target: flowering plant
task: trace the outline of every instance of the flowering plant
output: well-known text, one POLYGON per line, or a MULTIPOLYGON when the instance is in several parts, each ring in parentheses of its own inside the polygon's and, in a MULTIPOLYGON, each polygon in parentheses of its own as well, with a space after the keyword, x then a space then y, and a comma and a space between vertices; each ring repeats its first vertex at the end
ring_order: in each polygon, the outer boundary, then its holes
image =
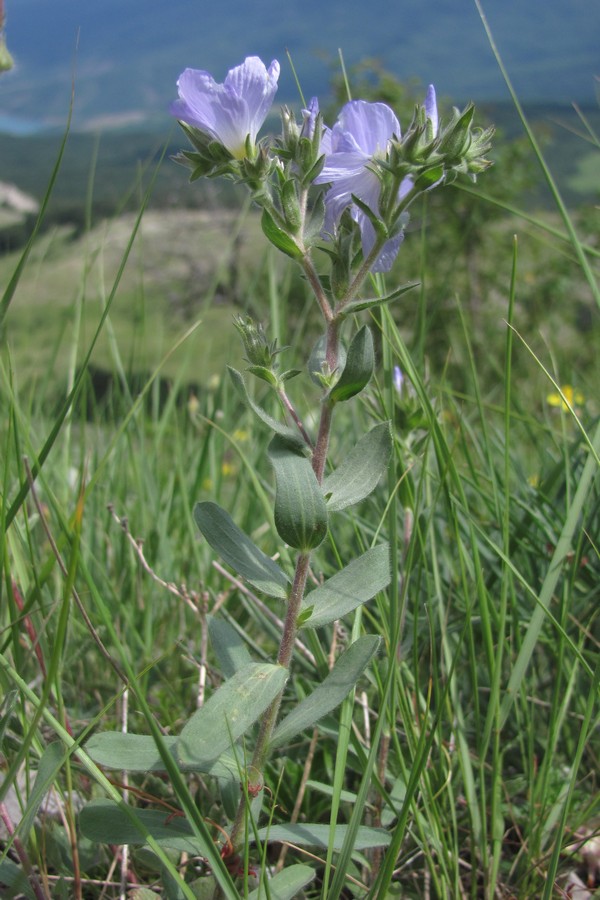
MULTIPOLYGON (((153 739, 137 735, 97 735, 85 748, 98 761, 119 768, 166 768, 174 778, 182 771, 210 774, 233 786, 240 799, 230 822, 220 864, 203 821, 195 818, 190 839, 198 854, 209 861, 216 890, 234 897, 232 877, 249 874, 248 840, 263 807, 265 767, 271 753, 333 711, 351 691, 381 646, 380 637, 356 632, 321 684, 284 716, 280 714, 299 632, 321 635, 387 588, 392 577, 390 545, 379 541, 311 590, 308 577, 318 549, 334 534, 339 513, 369 497, 386 471, 392 450, 391 422, 380 421, 359 439, 333 471, 328 471, 329 443, 336 412, 370 385, 375 369, 374 335, 366 323, 348 335, 351 314, 377 309, 401 297, 412 285, 374 296, 363 293, 369 274, 390 270, 402 244, 409 206, 418 196, 463 174, 474 177, 486 169, 491 132, 474 129, 472 105, 441 122, 432 86, 404 134, 393 110, 383 103, 347 102, 331 129, 325 125, 315 97, 303 112, 300 123, 289 108, 282 109, 282 132, 277 139, 257 139, 276 92, 279 65, 274 60, 268 69, 257 57, 249 57, 219 84, 206 72, 186 68, 178 82, 179 98, 171 107, 194 147, 176 158, 191 169, 191 177, 223 175, 247 187, 262 211, 261 226, 269 242, 301 266, 323 319, 323 332, 308 358, 308 376, 321 390, 314 430, 306 427, 287 394, 287 383, 299 370, 279 371, 280 352, 262 327, 247 316, 234 321, 242 339, 248 374, 265 382, 279 399, 285 417, 277 420, 251 398, 244 374, 230 368, 234 389, 272 436, 268 451, 275 482, 273 520, 279 539, 295 560, 293 568, 272 559, 214 501, 197 502, 193 516, 202 535, 224 562, 256 592, 286 604, 277 657, 270 663, 255 660, 235 630, 217 617, 209 624, 213 648, 226 680, 157 756, 153 739), (329 263, 327 275, 316 261, 318 253, 329 263)), ((291 897, 315 876, 307 866, 292 866, 273 879, 272 889, 291 897)), ((264 839, 302 842, 308 829, 310 841, 328 845, 329 836, 319 836, 319 825, 286 825, 285 836, 273 825, 264 839)), ((391 841, 387 830, 356 825, 352 847, 385 846, 391 841)), ((333 843, 346 840, 339 825, 333 843)))

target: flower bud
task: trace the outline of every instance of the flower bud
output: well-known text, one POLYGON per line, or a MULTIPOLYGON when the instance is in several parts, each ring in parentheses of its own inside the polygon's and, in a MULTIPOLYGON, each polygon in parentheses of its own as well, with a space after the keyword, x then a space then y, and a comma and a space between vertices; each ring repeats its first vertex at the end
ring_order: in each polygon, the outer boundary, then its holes
POLYGON ((274 360, 279 351, 276 348, 275 343, 269 345, 263 328, 260 323, 256 324, 250 316, 236 316, 234 320, 234 325, 240 334, 242 339, 247 360, 251 365, 270 369, 274 369, 274 360))

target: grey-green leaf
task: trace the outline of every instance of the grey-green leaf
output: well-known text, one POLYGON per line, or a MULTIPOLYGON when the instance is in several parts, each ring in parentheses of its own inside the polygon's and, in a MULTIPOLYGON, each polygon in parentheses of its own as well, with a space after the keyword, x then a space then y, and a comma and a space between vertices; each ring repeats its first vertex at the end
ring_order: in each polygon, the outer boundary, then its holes
POLYGON ((306 596, 301 607, 301 612, 311 610, 311 616, 303 622, 303 627, 315 628, 332 622, 342 617, 370 599, 389 584, 391 575, 390 568, 389 545, 385 543, 367 551, 306 596))
POLYGON ((375 359, 373 338, 370 329, 365 325, 355 335, 350 345, 345 366, 339 379, 330 392, 329 397, 334 402, 347 400, 361 392, 369 382, 373 373, 375 359))
POLYGON ((0 882, 7 898, 24 897, 28 900, 36 900, 36 895, 34 894, 24 870, 9 859, 5 859, 0 862, 0 882))
POLYGON ((227 512, 215 503, 210 501, 196 503, 193 513, 196 524, 214 551, 241 576, 245 578, 259 590, 270 596, 286 600, 290 580, 283 570, 255 545, 250 539, 233 521, 227 512))
POLYGON ((25 835, 29 833, 40 806, 58 773, 64 764, 65 756, 65 749, 61 742, 56 741, 49 744, 43 753, 39 762, 37 774, 20 824, 21 834, 25 835))
POLYGON ((330 512, 341 510, 362 500, 372 492, 387 468, 392 450, 392 439, 390 423, 386 422, 376 426, 361 439, 342 461, 336 470, 324 479, 322 488, 327 500, 327 507, 330 512))
POLYGON ((315 870, 308 866, 300 864, 296 864, 286 868, 268 881, 268 895, 264 886, 259 887, 248 895, 248 900, 267 900, 267 896, 272 900, 294 900, 300 891, 315 878, 316 874, 315 870))
POLYGON ((212 647, 223 675, 228 678, 234 675, 236 671, 252 662, 252 658, 243 639, 233 626, 220 617, 208 616, 208 629, 212 647))
MULTIPOLYGON (((287 842, 301 846, 313 846, 323 848, 328 848, 330 827, 325 824, 296 824, 292 825, 277 825, 264 827, 258 831, 258 837, 261 841, 276 842, 287 842)), ((354 850, 362 850, 389 845, 391 838, 389 833, 382 829, 365 826, 361 826, 358 830, 354 846, 354 850)), ((335 826, 333 849, 337 851, 341 850, 346 834, 348 826, 343 824, 335 826)), ((249 839, 253 841, 252 834, 249 839)))
MULTIPOLYGON (((146 735, 116 732, 101 732, 91 737, 85 745, 85 750, 95 762, 107 768, 132 772, 165 771, 165 766, 152 735, 146 735)), ((239 769, 234 757, 232 753, 222 755, 216 760, 210 760, 206 765, 180 765, 182 771, 201 771, 220 779, 228 780, 239 777, 239 769)), ((175 757, 176 744, 180 738, 172 736, 164 736, 163 741, 168 750, 175 757)))
POLYGON ((176 750, 179 761, 184 765, 199 766, 216 759, 250 728, 284 687, 288 672, 283 666, 261 663, 251 663, 238 671, 220 686, 201 709, 194 714, 182 730, 176 750))
POLYGON ((355 685, 381 643, 381 638, 373 635, 366 635, 361 637, 340 655, 331 671, 320 685, 294 708, 280 723, 275 730, 271 742, 272 748, 284 744, 295 735, 314 725, 317 721, 337 707, 355 685))
POLYGON ((275 524, 280 537, 293 548, 306 552, 318 546, 326 537, 328 518, 324 495, 313 471, 310 461, 292 445, 278 435, 271 440, 268 451, 270 459, 275 471, 276 485, 276 493, 274 511, 275 524))
POLYGON ((82 833, 91 840, 101 843, 138 845, 146 843, 145 829, 161 844, 194 855, 206 856, 206 849, 200 839, 194 835, 188 822, 181 817, 171 816, 167 810, 135 809, 135 817, 143 828, 138 827, 121 807, 110 799, 97 799, 90 802, 81 811, 79 821, 82 833))
POLYGON ((288 233, 278 226, 271 214, 264 208, 261 220, 261 225, 263 232, 269 241, 276 247, 284 253, 294 259, 298 260, 302 258, 302 253, 295 241, 288 233))
POLYGON ((420 285, 417 282, 404 285, 385 296, 365 299, 359 299, 353 300, 344 306, 342 313, 344 317, 350 314, 364 310, 374 308, 394 301, 400 297, 405 293, 420 285))
POLYGON ((240 372, 228 365, 228 371, 236 390, 244 402, 255 414, 258 418, 274 432, 283 436, 289 441, 296 444, 299 449, 307 450, 306 444, 298 432, 286 425, 279 422, 253 401, 248 393, 244 379, 240 372))

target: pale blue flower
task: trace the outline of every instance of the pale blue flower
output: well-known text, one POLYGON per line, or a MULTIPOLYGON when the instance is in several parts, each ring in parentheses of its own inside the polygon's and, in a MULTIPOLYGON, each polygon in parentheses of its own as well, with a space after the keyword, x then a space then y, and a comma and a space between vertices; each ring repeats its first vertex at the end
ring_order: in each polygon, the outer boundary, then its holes
POLYGON ((312 141, 315 131, 317 117, 319 113, 319 105, 317 96, 310 99, 307 109, 303 109, 302 112, 303 122, 301 130, 301 137, 305 137, 312 141))
POLYGON ((437 137, 439 126, 439 120, 435 89, 433 85, 429 85, 427 91, 424 105, 426 117, 430 122, 432 127, 433 137, 437 137))
MULTIPOLYGON (((400 140, 401 134, 400 124, 391 108, 384 104, 357 100, 351 101, 344 106, 332 130, 324 129, 321 150, 326 156, 325 166, 315 182, 332 184, 325 196, 326 211, 324 227, 324 233, 335 234, 336 226, 346 208, 351 206, 351 214, 360 227, 363 254, 366 259, 374 245, 376 237, 374 227, 365 213, 354 205, 352 199, 352 193, 366 204, 377 216, 381 215, 379 204, 381 185, 380 180, 373 170, 373 160, 379 158, 385 159, 392 136, 400 140)), ((373 267, 373 271, 387 271, 391 268, 404 236, 400 233, 385 244, 373 267)), ((410 181, 400 187, 399 197, 403 196, 411 187, 410 181)))
POLYGON ((400 396, 404 383, 404 375, 399 365, 393 366, 393 383, 396 391, 400 396))
POLYGON ((276 90, 280 69, 279 63, 274 59, 268 70, 260 59, 254 56, 246 58, 242 64, 230 70, 222 84, 217 83, 208 72, 189 68, 184 70, 177 82, 179 97, 171 106, 171 113, 183 122, 198 129, 220 143, 237 159, 246 157, 246 142, 249 137, 251 148, 255 145, 256 137, 271 107, 276 90))

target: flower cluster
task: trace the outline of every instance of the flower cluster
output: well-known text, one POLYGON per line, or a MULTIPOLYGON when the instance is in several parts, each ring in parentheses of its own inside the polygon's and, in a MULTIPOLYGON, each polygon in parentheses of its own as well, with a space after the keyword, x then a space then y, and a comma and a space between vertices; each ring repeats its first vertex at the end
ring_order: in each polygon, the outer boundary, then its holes
POLYGON ((406 209, 416 196, 463 173, 474 177, 490 164, 485 155, 489 150, 492 130, 473 129, 473 105, 461 112, 455 109, 447 125, 440 124, 434 87, 430 85, 423 105, 418 106, 405 136, 394 112, 387 104, 357 100, 346 103, 332 128, 323 125, 316 97, 311 100, 299 127, 290 109, 282 109, 283 133, 279 143, 257 142, 257 136, 271 107, 277 88, 279 65, 276 60, 267 68, 258 57, 250 57, 228 73, 223 84, 217 84, 208 72, 186 68, 178 80, 179 97, 170 110, 180 120, 196 150, 182 153, 177 159, 192 168, 192 176, 227 174, 249 185, 263 210, 263 227, 272 243, 299 260, 316 239, 334 242, 328 252, 336 260, 353 255, 344 221, 359 230, 363 261, 369 271, 389 271, 399 250, 407 218, 406 209), (313 185, 324 186, 324 212, 309 222, 306 216, 307 190, 313 185))

